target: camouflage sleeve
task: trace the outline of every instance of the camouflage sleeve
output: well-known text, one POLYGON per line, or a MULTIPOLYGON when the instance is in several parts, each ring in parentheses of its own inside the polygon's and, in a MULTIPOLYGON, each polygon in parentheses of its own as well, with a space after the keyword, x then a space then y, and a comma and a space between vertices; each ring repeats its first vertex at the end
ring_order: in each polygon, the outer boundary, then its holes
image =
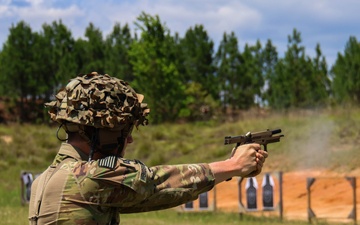
POLYGON ((151 182, 154 183, 153 193, 141 202, 129 208, 121 208, 119 212, 126 213, 149 211, 170 208, 196 199, 199 194, 210 190, 213 188, 215 179, 208 165, 209 164, 183 164, 185 165, 163 166, 156 166, 149 169, 152 173, 151 182))
POLYGON ((102 168, 95 164, 90 167, 85 179, 82 179, 81 186, 83 186, 82 196, 89 201, 100 203, 104 206, 119 208, 120 213, 129 213, 149 211, 170 208, 187 202, 196 199, 199 194, 211 190, 215 182, 215 178, 208 164, 196 164, 168 165, 149 167, 138 161, 126 160, 119 160, 115 169, 102 168), (96 198, 94 199, 94 190, 94 186, 96 190, 96 198))

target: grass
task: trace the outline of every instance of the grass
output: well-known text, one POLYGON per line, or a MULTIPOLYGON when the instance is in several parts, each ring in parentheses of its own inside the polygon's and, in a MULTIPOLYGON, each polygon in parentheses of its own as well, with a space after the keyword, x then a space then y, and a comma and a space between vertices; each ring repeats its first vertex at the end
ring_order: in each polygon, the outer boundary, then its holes
MULTIPOLYGON (((281 128, 285 137, 278 143, 267 146, 270 154, 264 169, 269 171, 274 170, 288 171, 307 168, 325 168, 343 172, 354 170, 359 167, 360 156, 358 152, 360 141, 360 109, 332 109, 325 111, 313 111, 291 112, 280 114, 273 114, 269 113, 260 117, 252 115, 246 115, 234 122, 214 121, 193 123, 150 125, 133 132, 135 142, 129 146, 126 153, 128 158, 138 158, 149 166, 160 164, 169 164, 193 162, 208 162, 225 159, 229 156, 232 146, 223 146, 224 136, 244 134, 248 131, 259 131, 268 128, 281 128)), ((0 212, 1 224, 27 224, 27 207, 20 204, 20 184, 19 175, 21 170, 42 171, 48 166, 57 152, 60 142, 56 137, 56 127, 44 125, 27 125, 14 124, 10 125, 0 125, 0 176, 3 180, 0 184, 0 212)), ((194 213, 180 214, 171 209, 163 211, 138 214, 122 215, 122 224, 142 225, 153 224, 177 224, 181 225, 190 224, 278 224, 277 219, 245 217, 245 222, 240 221, 237 214, 220 212, 212 213, 194 213)), ((280 224, 307 224, 303 222, 290 221, 284 221, 280 224)))
POLYGON ((130 214, 121 216, 121 225, 189 225, 199 224, 214 225, 228 225, 235 224, 250 225, 277 224, 288 225, 286 224, 301 225, 309 224, 303 221, 281 221, 276 217, 257 217, 245 215, 241 218, 238 213, 210 212, 180 213, 173 210, 167 210, 161 211, 144 213, 139 216, 139 214, 130 214))
MULTIPOLYGON (((262 225, 266 224, 277 225, 308 225, 308 222, 304 221, 285 220, 281 221, 275 217, 257 217, 245 215, 241 220, 239 214, 235 213, 215 212, 187 213, 180 213, 170 209, 168 210, 149 212, 138 214, 127 214, 121 215, 121 225, 192 225, 196 224, 217 225, 230 225, 234 224, 243 225, 262 225)), ((27 217, 27 207, 13 206, 14 207, 4 206, 0 208, 1 225, 19 225, 28 224, 27 217)), ((323 225, 330 224, 325 221, 316 223, 319 225, 323 225)))

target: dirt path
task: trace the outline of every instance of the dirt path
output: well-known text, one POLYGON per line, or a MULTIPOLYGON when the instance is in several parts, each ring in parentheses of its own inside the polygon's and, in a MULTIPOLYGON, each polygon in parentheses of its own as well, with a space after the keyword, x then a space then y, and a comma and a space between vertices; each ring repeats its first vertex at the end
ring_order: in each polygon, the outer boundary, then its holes
MULTIPOLYGON (((354 171, 348 174, 338 174, 323 170, 308 170, 306 171, 300 171, 283 173, 283 216, 287 219, 302 219, 307 220, 308 216, 307 211, 308 206, 307 183, 307 177, 313 177, 317 178, 311 187, 311 208, 318 218, 328 218, 331 220, 346 220, 353 208, 353 191, 349 181, 345 179, 345 176, 359 176, 360 170, 354 171)), ((216 189, 217 208, 220 210, 238 212, 239 208, 238 179, 232 179, 231 181, 220 184, 216 189)), ((279 197, 278 182, 275 175, 273 176, 275 181, 274 198, 275 207, 279 201, 279 197)), ((258 190, 257 206, 260 210, 262 207, 261 192, 258 190)), ((360 194, 357 195, 357 215, 360 215, 360 194)), ((262 176, 260 175, 257 179, 260 190, 261 188, 262 176)), ((245 196, 245 180, 242 184, 243 196, 245 196)), ((242 203, 246 208, 246 198, 242 196, 242 203)), ((357 188, 357 193, 360 193, 360 186, 358 183, 357 188)))

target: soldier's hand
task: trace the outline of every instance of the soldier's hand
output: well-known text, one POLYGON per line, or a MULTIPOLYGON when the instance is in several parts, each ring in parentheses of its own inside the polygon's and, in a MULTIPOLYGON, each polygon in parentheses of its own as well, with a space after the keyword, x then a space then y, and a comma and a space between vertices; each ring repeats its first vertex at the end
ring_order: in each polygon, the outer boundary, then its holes
POLYGON ((257 161, 256 169, 252 172, 245 176, 243 177, 252 177, 256 176, 261 173, 263 165, 265 161, 268 156, 268 152, 267 152, 263 150, 258 150, 256 154, 256 163, 257 161))
POLYGON ((261 150, 261 146, 260 145, 255 143, 253 143, 249 144, 241 145, 233 149, 231 158, 229 160, 233 162, 233 165, 236 172, 236 176, 247 177, 256 175, 260 173, 262 168, 263 162, 264 162, 266 157, 267 157, 267 152, 261 150))
POLYGON ((233 149, 232 153, 230 158, 224 161, 213 162, 209 164, 211 169, 215 176, 215 183, 219 183, 235 176, 248 177, 255 176, 261 173, 262 168, 266 158, 268 157, 268 153, 266 151, 262 150, 260 145, 255 143, 241 145, 233 149))

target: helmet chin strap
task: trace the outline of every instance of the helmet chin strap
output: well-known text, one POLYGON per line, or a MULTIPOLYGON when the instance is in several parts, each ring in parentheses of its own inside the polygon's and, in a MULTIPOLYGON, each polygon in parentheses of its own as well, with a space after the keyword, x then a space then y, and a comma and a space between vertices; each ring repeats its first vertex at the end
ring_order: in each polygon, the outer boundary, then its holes
POLYGON ((70 133, 78 133, 90 147, 88 158, 88 162, 94 159, 94 155, 97 151, 103 156, 115 156, 119 157, 124 149, 127 137, 131 133, 132 129, 132 125, 116 129, 111 129, 97 128, 88 126, 84 126, 73 123, 68 123, 64 122, 58 127, 57 134, 57 138, 62 141, 66 141, 68 139, 61 139, 58 134, 61 128, 63 128, 67 134, 70 133))
POLYGON ((115 156, 119 157, 125 148, 126 140, 131 131, 132 130, 128 128, 124 128, 120 130, 112 130, 97 128, 93 129, 91 135, 90 144, 91 148, 89 156, 89 160, 90 162, 93 158, 95 152, 99 152, 100 153, 104 156, 115 156))
POLYGON ((117 157, 121 156, 121 154, 124 149, 125 145, 125 141, 127 137, 124 137, 122 136, 117 138, 118 144, 118 146, 116 156, 119 156, 117 157))
POLYGON ((92 159, 96 149, 99 138, 98 136, 99 132, 99 128, 95 128, 94 132, 92 134, 91 143, 91 147, 88 160, 90 162, 92 159))
POLYGON ((125 146, 126 140, 127 139, 129 135, 131 135, 133 127, 133 124, 130 124, 130 125, 126 127, 121 130, 121 136, 117 137, 117 143, 118 143, 116 156, 118 157, 120 156, 122 157, 121 153, 125 150, 125 146))
POLYGON ((126 139, 127 139, 129 135, 131 135, 134 125, 132 122, 131 124, 130 124, 122 129, 121 136, 117 138, 118 146, 117 152, 117 156, 120 156, 123 150, 124 151, 125 149, 125 145, 126 139))
POLYGON ((90 150, 88 158, 89 162, 94 159, 94 154, 97 152, 101 153, 104 156, 115 156, 120 157, 125 147, 127 137, 131 134, 133 127, 133 123, 125 127, 114 129, 94 128, 96 127, 84 126, 80 125, 71 123, 64 123, 58 128, 60 129, 61 127, 65 129, 66 133, 71 132, 76 132, 87 142, 90 147, 90 150))

